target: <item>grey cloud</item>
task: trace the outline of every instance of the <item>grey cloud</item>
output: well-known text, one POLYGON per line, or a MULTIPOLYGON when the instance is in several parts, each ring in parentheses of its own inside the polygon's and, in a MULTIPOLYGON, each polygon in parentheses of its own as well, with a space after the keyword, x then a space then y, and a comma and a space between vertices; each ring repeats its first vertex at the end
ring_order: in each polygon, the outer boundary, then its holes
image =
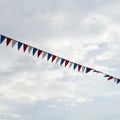
MULTIPOLYGON (((37 3, 38 2, 26 1, 23 5, 22 1, 16 2, 15 0, 8 4, 12 4, 11 5, 8 9, 5 9, 3 6, 3 11, 1 11, 2 17, 4 19, 6 19, 6 24, 2 27, 4 32, 7 33, 6 28, 7 26, 8 30, 14 31, 16 32, 10 34, 13 34, 15 37, 17 34, 20 39, 21 37, 18 33, 21 33, 22 36, 25 36, 26 35, 36 39, 37 41, 39 38, 49 40, 53 38, 60 38, 64 36, 75 36, 82 36, 80 35, 85 34, 89 35, 93 33, 96 34, 97 32, 100 33, 100 31, 104 29, 104 28, 101 27, 101 25, 96 23, 87 27, 83 26, 81 22, 85 17, 90 15, 92 13, 101 14, 96 12, 95 13, 94 9, 98 8, 98 6, 102 6, 105 5, 101 2, 91 1, 92 2, 80 1, 66 1, 68 2, 60 1, 55 1, 51 2, 47 1, 40 1, 37 3), (59 27, 58 22, 57 26, 54 22, 54 18, 58 17, 57 19, 59 19, 59 14, 62 16, 63 16, 63 21, 59 27), (26 7, 27 4, 31 6, 30 7, 26 7), (9 18, 10 18, 10 22, 8 21, 7 20, 9 18), (73 7, 74 4, 77 7, 73 7), (93 9, 94 10, 92 11, 89 9, 93 9), (14 6, 14 4, 15 2, 16 6, 14 6), (23 31, 22 33, 19 31, 23 31), (11 22, 11 21, 15 21, 13 22, 11 22), (32 35, 32 36, 29 35, 33 34, 32 35), (86 12, 84 11, 87 10, 86 12), (12 14, 7 14, 10 13, 12 14), (4 30, 5 27, 5 32, 4 30)), ((109 6, 110 2, 109 3, 105 1, 109 6)), ((107 17, 106 15, 105 20, 107 17)))
MULTIPOLYGON (((110 116, 110 120, 113 120, 113 118, 119 119, 119 108, 117 107, 119 104, 119 99, 118 101, 117 97, 114 97, 114 101, 116 101, 118 104, 114 104, 114 106, 112 105, 113 101, 112 101, 113 99, 107 98, 100 98, 100 97, 95 100, 95 101, 85 104, 80 104, 80 105, 76 107, 72 107, 68 109, 64 108, 62 103, 56 103, 56 107, 54 108, 47 107, 50 106, 48 105, 55 104, 55 102, 56 101, 52 100, 48 102, 49 101, 38 102, 35 104, 25 104, 17 105, 16 112, 17 110, 18 115, 22 116, 21 117, 21 119, 28 120, 32 120, 34 117, 37 120, 41 119, 40 118, 45 120, 50 119, 61 119, 65 120, 68 119, 70 120, 77 119, 75 120, 84 119, 86 120, 91 119, 95 120, 101 118, 99 119, 104 119, 104 120, 109 118, 110 116), (103 103, 104 101, 105 105, 103 107, 103 103), (108 112, 108 107, 110 110, 110 112, 108 112), (24 105, 24 110, 23 110, 22 106, 23 107, 24 105), (117 112, 114 111, 117 110, 117 112), (93 105, 94 103, 94 107, 93 105), (92 107, 92 111, 91 109, 92 107), (47 112, 47 116, 46 114, 47 112), (86 115, 87 113, 87 117, 86 115), (102 112, 99 112, 100 111, 102 112)), ((13 108, 14 110, 14 105, 13 108)))
MULTIPOLYGON (((1 18, 0 25, 0 29, 1 33, 39 48, 55 54, 64 58, 64 57, 81 64, 95 68, 99 68, 101 71, 110 73, 119 77, 119 45, 120 41, 119 30, 119 8, 120 2, 117 0, 113 1, 109 0, 100 1, 96 0, 87 1, 89 0, 51 0, 53 1, 46 0, 42 1, 38 0, 34 1, 29 0, 25 1, 19 1, 13 0, 9 1, 5 0, 0 0, 0 14, 1 18)), ((117 86, 111 81, 108 82, 102 75, 92 73, 88 74, 82 74, 72 70, 72 69, 60 67, 59 65, 48 63, 40 58, 38 59, 20 51, 17 53, 16 46, 12 49, 6 48, 1 44, 0 57, 0 100, 0 113, 1 111, 0 119, 11 119, 30 120, 34 119, 38 120, 40 119, 47 120, 49 119, 54 120, 58 119, 67 120, 82 119, 86 120, 90 119, 94 120, 99 119, 109 119, 113 120, 114 118, 119 119, 120 117, 118 112, 119 110, 119 85, 117 86), (82 100, 87 102, 79 104, 76 100, 80 98, 84 98, 82 100), (113 91, 117 94, 112 97, 104 97, 108 94, 113 93, 113 91), (53 108, 47 106, 52 104, 58 107, 53 108), (58 99, 62 99, 62 102, 54 102, 58 99), (94 100, 90 102, 85 99, 89 98, 94 100), (114 100, 116 104, 112 104, 114 100)))

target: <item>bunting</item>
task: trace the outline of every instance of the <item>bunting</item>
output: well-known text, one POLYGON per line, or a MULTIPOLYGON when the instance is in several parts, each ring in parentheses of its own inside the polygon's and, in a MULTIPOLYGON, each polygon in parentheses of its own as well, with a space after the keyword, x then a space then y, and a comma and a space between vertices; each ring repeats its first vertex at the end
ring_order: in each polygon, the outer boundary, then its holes
POLYGON ((37 48, 33 48, 33 57, 37 51, 37 48))
POLYGON ((73 69, 75 70, 78 64, 76 63, 74 63, 74 65, 73 69))
POLYGON ((105 74, 104 77, 110 77, 110 75, 105 74))
POLYGON ((18 42, 18 50, 20 50, 20 49, 23 44, 20 42, 18 42))
POLYGON ((93 71, 93 72, 100 73, 100 71, 94 70, 93 71))
POLYGON ((52 54, 48 53, 47 61, 48 60, 52 57, 52 54))
POLYGON ((87 67, 82 66, 82 72, 84 73, 86 68, 87 67))
POLYGON ((67 60, 65 60, 65 67, 68 65, 69 61, 67 60))
POLYGON ((112 80, 114 78, 111 76, 109 76, 108 80, 112 80))
POLYGON ((5 36, 1 35, 0 38, 0 43, 1 43, 7 38, 5 36))
POLYGON ((42 59, 43 57, 44 59, 47 54, 47 52, 43 51, 42 59))
POLYGON ((54 62, 54 60, 55 60, 57 56, 53 55, 52 56, 52 62, 54 62))
POLYGON ((78 73, 80 71, 82 66, 79 64, 78 67, 78 73))
POLYGON ((120 81, 120 79, 117 79, 117 85, 120 81))
POLYGON ((90 72, 92 69, 87 67, 86 68, 86 73, 90 72))
POLYGON ((29 46, 28 49, 29 54, 33 48, 34 47, 29 46))
POLYGON ((12 40, 12 49, 14 47, 17 42, 18 41, 12 40))
POLYGON ((7 38, 6 43, 7 47, 9 45, 12 40, 10 39, 12 38, 7 38))
POLYGON ((107 80, 114 80, 117 84, 120 83, 120 79, 112 76, 108 74, 102 72, 94 69, 92 68, 86 67, 82 65, 71 61, 64 58, 62 58, 58 56, 44 51, 37 48, 33 47, 29 45, 16 40, 15 40, 3 35, 0 35, 0 43, 1 45, 4 41, 6 42, 6 46, 9 46, 11 43, 12 47, 13 48, 17 43, 17 49, 20 50, 22 46, 23 50, 23 52, 24 52, 28 51, 29 55, 31 52, 32 50, 32 53, 33 57, 36 53, 39 58, 42 53, 42 58, 45 58, 47 55, 47 61, 50 61, 51 59, 51 63, 52 62, 56 61, 57 64, 60 60, 60 65, 63 65, 64 63, 64 67, 70 66, 68 67, 71 68, 72 66, 73 70, 76 70, 77 67, 78 72, 87 73, 89 73, 91 71, 95 73, 103 74, 106 79, 107 77, 107 80))
POLYGON ((57 64, 59 62, 61 58, 59 57, 57 57, 56 62, 57 64))
POLYGON ((72 67, 73 63, 74 62, 70 62, 69 67, 70 69, 72 67))
POLYGON ((23 51, 25 52, 28 47, 28 45, 24 44, 23 45, 23 51))
POLYGON ((60 65, 62 65, 64 63, 65 59, 61 58, 61 62, 60 65))
POLYGON ((37 57, 39 57, 41 55, 42 51, 43 50, 38 50, 37 57))

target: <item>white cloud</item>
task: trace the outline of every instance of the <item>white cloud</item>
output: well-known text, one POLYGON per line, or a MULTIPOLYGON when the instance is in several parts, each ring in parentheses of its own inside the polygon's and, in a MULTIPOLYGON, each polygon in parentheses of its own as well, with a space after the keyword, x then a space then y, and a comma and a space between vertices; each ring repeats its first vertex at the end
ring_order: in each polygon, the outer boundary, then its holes
POLYGON ((0 112, 7 111, 9 108, 7 105, 3 104, 0 103, 1 104, 0 107, 0 112))
POLYGON ((23 120, 20 115, 16 114, 17 113, 0 113, 0 119, 3 120, 8 120, 6 119, 13 120, 23 120))
POLYGON ((52 108, 56 108, 56 105, 49 105, 48 107, 52 108))
POLYGON ((89 98, 80 97, 75 100, 79 103, 85 103, 93 100, 89 98))
POLYGON ((114 92, 109 92, 102 95, 106 97, 110 97, 119 96, 120 94, 120 92, 116 91, 114 92))
MULTIPOLYGON (((34 46, 52 53, 67 59, 77 62, 86 66, 90 66, 101 71, 106 72, 119 77, 119 63, 120 59, 119 50, 120 38, 119 31, 120 33, 119 24, 119 9, 120 1, 107 1, 109 0, 99 1, 94 0, 90 1, 86 0, 85 1, 81 0, 69 0, 65 1, 57 0, 47 1, 49 0, 41 1, 19 1, 11 0, 13 1, 0 0, 0 14, 1 18, 0 27, 1 34, 4 34, 34 46)), ((10 115, 4 114, 5 119, 15 119, 26 120, 30 119, 28 116, 27 107, 31 113, 31 119, 38 115, 32 111, 36 111, 40 111, 36 120, 40 118, 41 112, 43 110, 40 109, 42 105, 39 106, 39 102, 50 102, 53 100, 58 101, 47 105, 46 116, 53 120, 51 112, 50 116, 48 110, 50 108, 59 109, 56 111, 56 115, 60 114, 62 107, 72 108, 78 117, 77 116, 76 120, 85 118, 78 115, 75 109, 78 109, 79 105, 83 108, 86 104, 89 110, 94 108, 98 109, 94 104, 98 97, 102 99, 104 95, 107 96, 116 96, 119 100, 119 92, 112 92, 115 91, 119 91, 119 86, 117 86, 112 82, 104 81, 106 80, 102 75, 91 73, 87 75, 82 74, 72 70, 72 69, 60 67, 58 64, 47 62, 40 58, 32 57, 26 53, 24 55, 20 49, 19 53, 14 47, 13 49, 4 47, 5 43, 2 44, 4 45, 0 45, 0 84, 0 97, 2 97, 2 101, 0 105, 0 110, 6 113, 13 113, 10 111, 14 111, 14 115, 8 114, 10 115), (22 118, 18 117, 20 112, 22 114, 22 118), (32 105, 33 110, 28 108, 32 105), (35 104, 40 107, 38 108, 35 107, 35 104), (56 105, 58 104, 62 106, 56 105)), ((108 116, 112 113, 108 110, 102 114, 108 116)), ((88 116, 94 120, 89 113, 90 112, 85 111, 88 116)), ((102 101, 102 105, 106 105, 105 101, 102 101)), ((49 119, 42 116, 44 120, 48 120, 49 119)), ((72 120, 76 117, 72 117, 68 120, 72 120)), ((58 117, 66 120, 70 117, 66 118, 58 117)), ((117 114, 119 110, 115 110, 116 114, 117 114)), ((111 109, 115 107, 112 105, 111 109)), ((97 111, 95 115, 98 115, 97 111)))

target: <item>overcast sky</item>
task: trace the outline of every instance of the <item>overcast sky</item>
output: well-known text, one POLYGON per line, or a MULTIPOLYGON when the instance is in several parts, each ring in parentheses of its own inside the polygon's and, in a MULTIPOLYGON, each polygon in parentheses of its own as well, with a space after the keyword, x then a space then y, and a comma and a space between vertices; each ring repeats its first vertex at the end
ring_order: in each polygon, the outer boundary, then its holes
MULTIPOLYGON (((0 34, 2 34, 23 42, 46 51, 70 60, 99 70, 114 76, 120 78, 120 52, 120 4, 120 0, 33 0, 0 0, 0 34)), ((115 83, 112 81, 108 81, 101 75, 96 73, 83 74, 68 68, 60 67, 58 64, 47 62, 46 59, 38 58, 27 53, 23 53, 22 50, 17 51, 17 47, 11 48, 11 46, 6 47, 4 42, 0 47, 0 120, 72 120, 120 120, 119 108, 120 104, 120 85, 115 83)))

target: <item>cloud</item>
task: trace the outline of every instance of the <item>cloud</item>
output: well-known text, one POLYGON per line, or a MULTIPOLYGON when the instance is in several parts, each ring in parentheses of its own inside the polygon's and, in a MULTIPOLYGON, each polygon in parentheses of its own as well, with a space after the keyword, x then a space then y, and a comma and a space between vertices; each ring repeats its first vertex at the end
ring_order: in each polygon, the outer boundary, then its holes
MULTIPOLYGON (((103 0, 99 1, 93 0, 90 1, 86 0, 59 0, 31 1, 19 1, 11 0, 13 1, 0 0, 0 14, 1 18, 0 27, 1 34, 6 35, 44 50, 73 61, 84 65, 89 66, 104 72, 109 73, 119 78, 119 63, 120 59, 119 50, 120 38, 119 31, 119 7, 120 3, 118 0, 114 1, 103 0)), ((119 111, 118 105, 119 93, 119 86, 116 86, 113 81, 107 81, 102 75, 93 73, 83 74, 77 72, 54 63, 46 62, 46 58, 43 60, 34 56, 28 55, 27 53, 23 54, 22 49, 18 52, 16 48, 4 47, 5 43, 0 46, 0 95, 1 100, 0 107, 0 113, 1 111, 0 119, 15 119, 26 120, 35 119, 37 120, 41 118, 45 120, 52 119, 52 120, 57 119, 67 120, 80 119, 88 120, 88 118, 94 120, 98 119, 98 116, 103 119, 117 119, 116 115, 120 118, 118 111, 119 111), (111 98, 111 102, 115 101, 114 106, 109 100, 109 95, 111 98), (100 115, 98 111, 99 107, 102 112, 100 115), (106 106, 104 111, 102 106, 106 106), (110 109, 114 110, 111 113, 110 109), (81 116, 80 113, 84 113, 81 116), (111 115, 111 118, 107 117, 111 115)))
POLYGON ((15 113, 0 113, 0 119, 3 120, 1 119, 8 120, 6 119, 13 120, 22 120, 22 118, 20 117, 21 116, 15 113))

